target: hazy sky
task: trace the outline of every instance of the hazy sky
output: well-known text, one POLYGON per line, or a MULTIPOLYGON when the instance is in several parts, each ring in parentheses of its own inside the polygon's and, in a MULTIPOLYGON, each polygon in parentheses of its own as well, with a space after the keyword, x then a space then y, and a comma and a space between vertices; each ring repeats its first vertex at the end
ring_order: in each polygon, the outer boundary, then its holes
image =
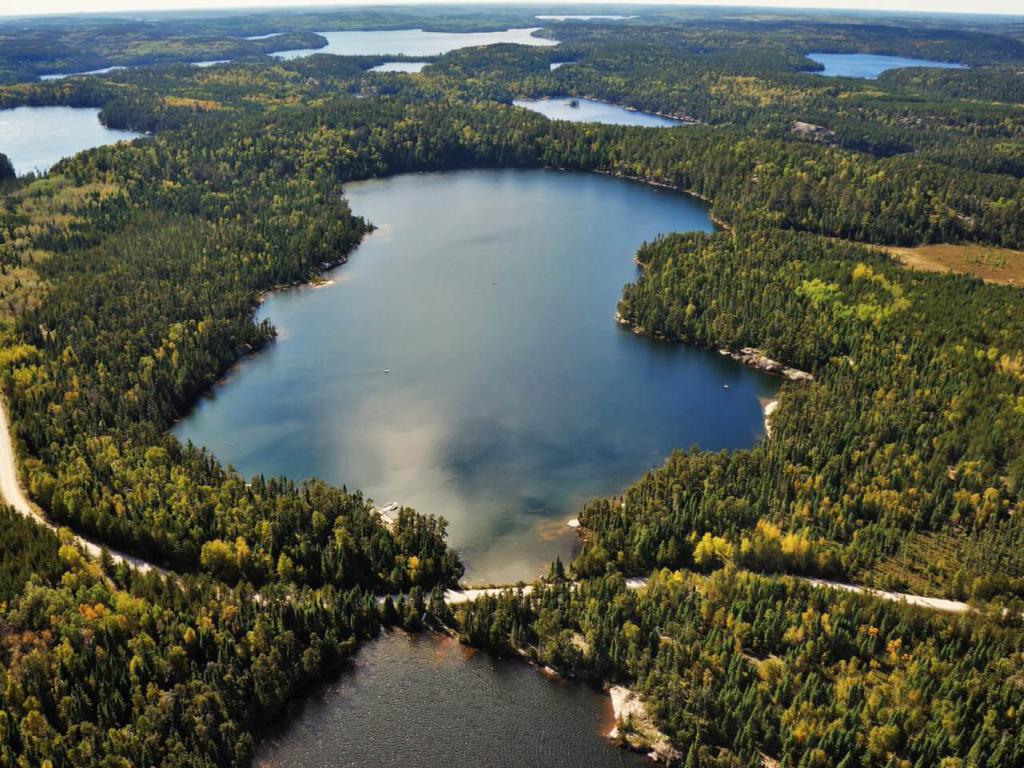
MULTIPOLYGON (((336 6, 402 4, 429 4, 432 0, 339 0, 0 0, 0 15, 29 15, 49 13, 98 12, 117 11, 148 11, 174 9, 195 9, 304 6, 336 6)), ((683 5, 761 5, 780 8, 842 8, 899 11, 925 11, 938 12, 1024 14, 1024 0, 773 0, 766 2, 741 0, 669 0, 669 3, 683 5)), ((563 6, 568 9, 580 0, 544 0, 544 6, 563 6)), ((450 3, 458 0, 443 0, 450 3)))

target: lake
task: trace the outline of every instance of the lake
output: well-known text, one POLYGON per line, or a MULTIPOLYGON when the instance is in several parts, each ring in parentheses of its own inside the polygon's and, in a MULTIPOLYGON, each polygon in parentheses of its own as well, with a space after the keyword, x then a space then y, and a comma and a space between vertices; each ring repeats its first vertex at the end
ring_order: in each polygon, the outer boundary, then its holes
POLYGON ((616 748, 604 735, 615 725, 608 696, 581 683, 552 682, 524 663, 505 661, 461 646, 453 639, 429 634, 410 636, 396 631, 364 646, 354 658, 351 670, 341 673, 335 681, 318 686, 291 709, 280 727, 260 744, 253 764, 259 768, 431 768, 442 765, 451 768, 519 768, 526 765, 553 767, 640 768, 650 765, 642 756, 616 748))
POLYGON ((565 120, 573 122, 589 122, 619 125, 654 127, 677 127, 688 124, 682 121, 650 113, 630 109, 617 105, 583 98, 575 99, 577 106, 570 106, 570 97, 560 98, 526 100, 522 99, 513 100, 514 105, 537 112, 553 120, 565 120))
POLYGON ((850 54, 808 53, 806 57, 823 65, 825 69, 814 74, 831 77, 852 77, 868 79, 876 79, 882 72, 892 69, 914 67, 922 67, 956 69, 967 68, 961 64, 920 59, 859 53, 850 54))
POLYGON ((83 150, 135 138, 141 134, 129 131, 107 128, 100 123, 97 108, 45 107, 20 107, 0 111, 0 151, 9 157, 19 176, 34 171, 45 172, 62 158, 69 157, 83 150))
POLYGON ((398 54, 410 56, 435 56, 466 47, 489 45, 499 43, 514 43, 536 46, 555 46, 558 41, 532 36, 540 27, 530 28, 514 28, 502 31, 465 33, 429 32, 421 29, 366 31, 334 31, 316 33, 329 40, 326 47, 315 49, 302 49, 276 52, 270 55, 284 59, 299 58, 315 54, 356 55, 375 55, 398 54))
POLYGON ((774 394, 778 382, 714 352, 648 340, 618 326, 613 315, 624 284, 637 278, 636 247, 663 232, 713 229, 705 205, 688 196, 600 175, 540 170, 468 170, 446 173, 407 175, 352 184, 346 189, 354 211, 378 226, 345 264, 327 275, 334 284, 283 291, 270 296, 258 313, 279 328, 279 339, 262 353, 247 358, 174 429, 178 439, 204 445, 245 474, 315 476, 362 489, 381 505, 395 501, 450 520, 450 540, 467 564, 469 582, 505 583, 535 577, 555 556, 570 557, 577 540, 565 524, 588 498, 619 492, 677 448, 698 444, 710 450, 751 446, 764 434, 760 398, 774 394))
POLYGON ((80 72, 72 73, 59 73, 40 75, 40 80, 44 81, 64 79, 69 77, 97 75, 127 69, 128 67, 118 65, 80 72))
POLYGON ((371 68, 367 71, 376 72, 418 73, 430 62, 386 62, 382 64, 371 68))

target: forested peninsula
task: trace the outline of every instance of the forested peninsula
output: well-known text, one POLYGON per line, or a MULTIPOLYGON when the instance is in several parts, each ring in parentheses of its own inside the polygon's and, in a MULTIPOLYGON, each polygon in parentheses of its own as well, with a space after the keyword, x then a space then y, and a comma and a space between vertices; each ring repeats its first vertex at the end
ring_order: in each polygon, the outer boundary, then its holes
POLYGON ((626 25, 564 24, 554 48, 499 45, 445 53, 418 75, 367 72, 384 57, 249 58, 220 67, 147 66, 96 76, 33 83, 37 65, 7 66, 0 107, 59 105, 99 107, 105 124, 153 134, 65 159, 44 177, 18 177, 0 155, 0 376, 26 491, 50 521, 167 569, 144 574, 105 558, 92 562, 63 534, 4 510, 0 554, 0 762, 13 765, 248 766, 262 730, 305 685, 326 675, 382 627, 448 623, 466 643, 530 657, 564 674, 620 683, 637 690, 688 768, 695 766, 1015 766, 1024 762, 1024 536, 1020 520, 1024 474, 1024 338, 1020 290, 971 276, 907 271, 884 248, 940 243, 1004 254, 1024 250, 1024 108, 1014 74, 1024 63, 1024 31, 1015 29, 705 18, 669 15, 626 25), (346 182, 392 174, 474 167, 542 167, 606 173, 694 193, 726 227, 714 234, 666 234, 640 248, 638 280, 624 289, 617 311, 635 329, 667 340, 735 351, 751 346, 814 377, 783 384, 770 436, 749 451, 678 451, 616 498, 594 500, 581 509, 581 554, 534 587, 446 608, 441 594, 464 573, 442 519, 404 509, 389 526, 359 491, 314 481, 242 476, 199 447, 179 444, 167 431, 239 359, 273 340, 275 329, 252 315, 263 291, 308 280, 346 259, 373 224, 353 215, 344 197, 346 182), (661 130, 551 121, 510 104, 530 96, 589 97, 680 116, 695 124, 661 130), (876 81, 821 77, 803 52, 821 50, 927 55, 969 63, 970 70, 892 71, 876 81), (821 577, 970 601, 977 611, 957 617, 813 586, 796 576, 821 577), (645 589, 629 589, 626 576, 652 576, 645 589))

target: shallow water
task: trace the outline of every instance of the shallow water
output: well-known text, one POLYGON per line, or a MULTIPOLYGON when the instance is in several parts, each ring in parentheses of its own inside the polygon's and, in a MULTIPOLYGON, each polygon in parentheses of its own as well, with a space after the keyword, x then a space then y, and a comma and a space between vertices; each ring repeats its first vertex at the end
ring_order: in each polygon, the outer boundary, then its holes
POLYGON ((966 67, 960 64, 920 59, 869 54, 845 54, 807 53, 806 57, 824 65, 825 69, 814 74, 831 77, 839 76, 874 79, 883 72, 892 69, 914 67, 961 69, 966 67))
POLYGON ((656 127, 678 127, 687 124, 682 121, 650 113, 628 109, 618 105, 582 98, 576 100, 576 107, 571 105, 571 98, 538 99, 529 100, 523 99, 513 100, 515 105, 544 115, 550 119, 577 122, 590 122, 617 125, 656 127))
POLYGON ((271 295, 258 313, 276 325, 280 338, 263 353, 247 359, 175 429, 178 437, 205 446, 246 474, 314 476, 362 489, 379 503, 398 502, 450 520, 450 539, 466 562, 470 582, 512 582, 537 576, 555 556, 570 557, 577 540, 565 524, 588 498, 618 492, 678 447, 733 448, 752 445, 764 433, 760 399, 774 392, 777 382, 713 352, 644 339, 618 326, 613 315, 623 284, 636 279, 635 251, 641 243, 663 232, 713 229, 705 206, 690 197, 604 176, 553 171, 473 170, 394 177, 348 185, 353 210, 378 226, 344 265, 328 274, 334 284, 271 295))
POLYGON ((99 110, 94 108, 51 107, 20 107, 0 111, 0 151, 8 156, 20 176, 30 172, 45 172, 60 159, 72 156, 83 150, 135 138, 141 135, 135 132, 106 128, 98 120, 99 110))
POLYGON ((420 29, 364 31, 330 31, 317 33, 328 39, 328 46, 317 49, 303 49, 275 52, 273 56, 285 59, 299 58, 315 54, 356 55, 377 55, 398 54, 410 56, 436 56, 465 47, 489 45, 499 43, 514 43, 536 46, 557 46, 557 41, 536 37, 531 34, 539 28, 514 28, 503 31, 463 33, 430 32, 420 29))

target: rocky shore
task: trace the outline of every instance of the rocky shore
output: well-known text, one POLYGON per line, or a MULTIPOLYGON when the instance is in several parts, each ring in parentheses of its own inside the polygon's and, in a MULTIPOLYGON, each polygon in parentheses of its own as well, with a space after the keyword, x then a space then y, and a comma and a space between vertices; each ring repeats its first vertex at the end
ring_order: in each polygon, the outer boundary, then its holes
POLYGON ((680 763, 683 756, 672 744, 670 739, 654 723, 638 693, 622 686, 612 686, 609 691, 616 722, 615 726, 608 734, 609 738, 634 750, 645 753, 649 759, 664 765, 676 765, 680 763))
POLYGON ((719 349, 721 355, 728 356, 744 364, 767 373, 778 375, 790 381, 813 381, 813 375, 805 371, 787 366, 766 356, 761 350, 751 347, 745 347, 737 351, 725 349, 719 349))

